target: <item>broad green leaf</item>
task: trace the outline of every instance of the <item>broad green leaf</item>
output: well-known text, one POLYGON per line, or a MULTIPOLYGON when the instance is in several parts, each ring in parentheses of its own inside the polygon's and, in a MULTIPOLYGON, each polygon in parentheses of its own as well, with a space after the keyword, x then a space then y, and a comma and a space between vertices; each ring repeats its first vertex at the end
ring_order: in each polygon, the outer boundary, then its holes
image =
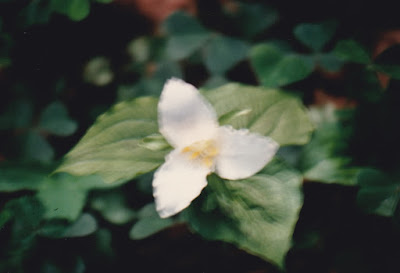
POLYGON ((160 218, 157 212, 156 213, 155 204, 151 203, 142 208, 138 213, 139 219, 133 226, 129 234, 130 238, 135 240, 142 239, 146 238, 176 223, 172 218, 168 218, 164 219, 160 218))
POLYGON ((303 173, 305 179, 318 182, 339 184, 349 186, 356 185, 357 181, 357 176, 360 170, 360 168, 351 165, 351 159, 342 152, 347 149, 347 144, 349 141, 348 131, 342 125, 333 107, 326 107, 322 109, 310 108, 310 114, 316 125, 316 128, 310 142, 303 146, 299 157, 297 166, 303 173))
POLYGON ((64 162, 58 169, 57 172, 67 172, 77 176, 93 174, 100 174, 103 179, 108 183, 113 183, 124 182, 137 176, 151 171, 158 167, 163 161, 169 149, 153 150, 149 148, 149 135, 158 134, 157 115, 157 99, 149 97, 143 97, 129 102, 122 102, 116 105, 110 110, 98 118, 96 122, 88 131, 78 144, 66 156, 64 162))
POLYGON ((50 170, 47 169, 40 166, 28 166, 5 164, 0 164, 0 192, 11 192, 25 190, 37 190, 48 174, 50 170))
POLYGON ((96 176, 82 177, 75 177, 65 174, 57 174, 48 178, 43 182, 38 190, 37 197, 43 204, 46 210, 45 213, 45 217, 49 219, 52 218, 61 218, 73 221, 79 216, 86 201, 87 193, 90 189, 97 188, 101 188, 105 186, 104 182, 96 176))
MULTIPOLYGON (((158 100, 151 98, 140 98, 134 101, 117 104, 113 109, 99 117, 95 125, 91 127, 87 133, 73 150, 67 154, 64 162, 57 171, 64 171, 76 175, 100 174, 106 182, 123 182, 155 169, 162 163, 166 154, 169 150, 165 142, 151 136, 157 136, 158 132, 156 106, 158 100)), ((230 84, 206 93, 224 124, 230 124, 238 128, 248 128, 252 131, 271 136, 282 145, 306 143, 313 128, 300 102, 291 96, 282 92, 253 87, 248 87, 236 84, 230 84)))
POLYGON ((101 3, 110 3, 114 0, 95 0, 96 2, 101 3))
POLYGON ((343 41, 339 41, 333 51, 334 54, 345 61, 358 63, 365 64, 369 64, 371 61, 370 57, 368 53, 364 48, 364 47, 354 40, 341 40, 343 41))
POLYGON ((335 32, 336 28, 336 22, 324 22, 322 23, 314 24, 308 23, 304 23, 299 25, 295 27, 294 32, 295 37, 301 42, 308 47, 314 51, 321 51, 326 44, 326 43, 330 41, 335 32))
POLYGON ((310 75, 314 68, 313 62, 303 56, 290 53, 283 52, 278 48, 269 44, 262 44, 252 47, 250 54, 250 60, 257 76, 262 85, 270 87, 277 87, 287 85, 303 79, 310 75))
POLYGON ((251 3, 237 2, 238 6, 238 11, 234 13, 235 18, 234 23, 240 30, 244 36, 249 38, 253 37, 271 26, 278 21, 279 17, 278 12, 274 9, 263 4, 257 3, 251 3))
MULTIPOLYGON (((157 99, 148 97, 144 97, 128 102, 123 102, 116 105, 109 111, 99 117, 95 123, 77 145, 67 154, 63 163, 55 172, 67 172, 77 176, 99 174, 107 183, 122 183, 155 169, 164 161, 164 157, 170 150, 165 141, 161 140, 158 132, 157 117, 157 99)), ((303 144, 307 142, 313 129, 305 110, 300 101, 292 96, 283 92, 255 87, 246 86, 238 84, 229 84, 222 87, 204 93, 214 106, 222 124, 229 124, 237 128, 248 128, 252 131, 272 137, 281 145, 298 144, 303 144)))
POLYGON ((386 174, 381 171, 373 169, 365 169, 358 175, 358 183, 360 187, 357 197, 357 202, 360 207, 367 212, 385 216, 393 216, 399 203, 400 195, 400 177, 397 175, 386 174))
POLYGON ((168 33, 169 37, 166 48, 166 53, 169 58, 173 60, 180 60, 189 56, 202 46, 206 42, 210 35, 210 33, 196 21, 196 19, 182 12, 177 12, 168 17, 163 26, 168 33))
POLYGON ((217 36, 209 41, 204 49, 204 60, 206 68, 213 74, 218 75, 222 75, 235 65, 246 57, 249 47, 245 42, 232 38, 221 36, 217 36))
POLYGON ((228 181, 213 175, 208 178, 209 184, 205 192, 186 210, 184 215, 191 227, 207 239, 225 241, 230 242, 247 251, 271 262, 283 269, 285 256, 291 245, 291 239, 302 205, 303 198, 301 188, 302 178, 300 174, 276 161, 270 163, 259 173, 254 176, 244 180, 228 181))
POLYGON ((221 124, 227 124, 231 125, 235 128, 247 128, 251 131, 272 137, 276 141, 282 146, 289 145, 299 145, 308 143, 313 127, 302 103, 296 98, 287 93, 275 90, 232 83, 216 89, 204 92, 205 95, 214 106, 221 124))
POLYGON ((77 127, 77 123, 68 117, 67 108, 60 102, 53 102, 45 108, 40 117, 39 124, 39 128, 53 134, 61 136, 67 136, 72 134, 76 131, 77 127))
POLYGON ((96 210, 100 212, 103 217, 108 221, 114 224, 124 224, 134 219, 136 213, 127 205, 127 201, 121 191, 105 191, 107 192, 102 192, 95 195, 91 201, 91 207, 96 210))

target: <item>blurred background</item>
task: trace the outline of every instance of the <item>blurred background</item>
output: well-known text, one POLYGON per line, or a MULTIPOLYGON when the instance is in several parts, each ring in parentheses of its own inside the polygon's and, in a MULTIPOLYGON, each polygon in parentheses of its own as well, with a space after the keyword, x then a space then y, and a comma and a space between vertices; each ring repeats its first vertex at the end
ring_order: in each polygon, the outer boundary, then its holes
POLYGON ((42 204, 34 196, 37 181, 54 169, 100 115, 117 102, 133 99, 140 96, 158 96, 166 79, 173 77, 181 78, 199 87, 211 89, 232 81, 287 90, 302 100, 316 125, 315 136, 306 147, 287 147, 280 151, 280 156, 304 174, 304 204, 293 236, 293 246, 286 257, 286 271, 339 273, 354 272, 399 272, 398 187, 397 170, 400 163, 398 121, 399 114, 400 44, 400 22, 397 10, 391 2, 337 1, 138 0, 0 0, 0 272, 211 272, 281 272, 271 264, 228 243, 209 241, 194 233, 179 219, 155 221, 150 174, 110 190, 95 190, 85 193, 81 201, 83 210, 74 226, 62 220, 46 225, 42 217, 42 204), (362 166, 381 170, 376 181, 386 181, 390 186, 373 185, 355 176, 362 166), (322 158, 334 159, 327 169, 313 169, 314 163, 322 158), (267 44, 273 48, 258 56, 253 48, 261 44, 267 44), (300 70, 286 60, 289 55, 305 66, 300 70), (64 232, 62 237, 54 232, 62 227, 64 232), (266 65, 257 63, 265 57, 266 65), (377 208, 384 200, 387 206, 377 208))

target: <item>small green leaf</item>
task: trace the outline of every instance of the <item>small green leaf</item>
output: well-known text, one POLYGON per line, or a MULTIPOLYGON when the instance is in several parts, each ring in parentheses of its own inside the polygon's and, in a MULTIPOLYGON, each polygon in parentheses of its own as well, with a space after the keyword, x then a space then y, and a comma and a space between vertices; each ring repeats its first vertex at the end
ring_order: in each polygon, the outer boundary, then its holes
POLYGON ((335 55, 331 53, 325 53, 327 54, 322 54, 318 55, 318 64, 324 69, 330 72, 334 72, 339 71, 342 67, 344 62, 335 55))
POLYGON ((204 49, 204 54, 205 58, 204 60, 206 68, 213 74, 222 75, 235 65, 246 57, 249 47, 245 42, 232 38, 221 36, 217 36, 208 42, 204 49))
POLYGON ((230 181, 221 179, 215 175, 208 177, 209 185, 206 189, 208 194, 203 194, 186 210, 184 215, 191 227, 207 239, 228 241, 245 250, 271 262, 283 269, 285 256, 291 245, 291 239, 299 214, 302 204, 302 198, 301 185, 302 179, 301 175, 278 162, 274 161, 268 164, 264 170, 254 176, 244 180, 230 181))
POLYGON ((238 11, 234 14, 235 18, 234 23, 245 37, 251 38, 272 26, 272 25, 278 21, 279 17, 278 12, 274 9, 263 4, 259 3, 251 3, 237 2, 238 6, 238 11))
POLYGON ((132 209, 128 207, 127 202, 122 192, 118 191, 105 191, 107 192, 102 192, 95 195, 91 202, 91 207, 96 210, 99 211, 104 218, 111 223, 116 224, 123 224, 127 223, 132 220, 133 220, 136 214, 132 209))
POLYGON ((70 19, 75 21, 79 21, 85 18, 89 15, 90 9, 90 4, 89 0, 51 0, 51 8, 56 11, 62 14, 67 15, 70 19))
POLYGON ((45 108, 40 117, 39 124, 39 128, 53 134, 61 136, 67 136, 72 134, 76 131, 77 127, 77 123, 69 118, 66 107, 60 102, 53 102, 45 108))
POLYGON ((65 174, 56 174, 46 179, 46 181, 42 184, 38 190, 37 197, 43 204, 46 210, 45 213, 45 217, 49 219, 52 218, 61 218, 73 221, 79 216, 85 203, 88 190, 95 188, 101 188, 107 185, 102 180, 95 176, 83 177, 75 177, 65 174))
POLYGON ((312 73, 314 67, 313 62, 303 56, 290 53, 283 52, 274 46, 269 44, 262 44, 256 46, 251 49, 250 57, 251 63, 261 84, 268 87, 277 87, 287 85, 303 79, 312 73))
POLYGON ((38 189, 50 171, 43 167, 34 165, 30 166, 15 165, 7 164, 0 164, 0 192, 11 192, 23 190, 34 190, 38 189))
POLYGON ((52 147, 43 136, 34 131, 32 131, 28 133, 28 134, 25 138, 24 154, 26 159, 33 160, 31 159, 36 160, 40 162, 49 162, 53 159, 54 155, 54 151, 52 147))
POLYGON ((82 237, 91 234, 96 231, 97 227, 97 223, 95 219, 92 215, 85 213, 84 213, 70 226, 64 231, 63 236, 64 237, 82 237))
POLYGON ((90 4, 88 0, 70 0, 68 4, 69 4, 68 10, 67 12, 68 16, 71 20, 78 21, 79 21, 85 18, 89 15, 90 9, 90 4))
POLYGON ((367 212, 389 217, 394 215, 400 199, 400 179, 398 175, 394 175, 386 174, 378 170, 372 169, 365 169, 358 175, 358 184, 360 185, 360 189, 357 195, 357 202, 360 207, 367 212))
POLYGON ((209 37, 208 33, 203 34, 189 34, 177 36, 173 36, 168 40, 166 50, 167 57, 173 60, 180 60, 190 56, 193 53, 203 45, 209 37))
POLYGON ((164 219, 160 218, 156 211, 154 203, 151 203, 142 208, 138 213, 139 219, 133 226, 129 234, 130 238, 134 240, 144 239, 176 223, 172 218, 168 218, 164 219))
POLYGON ((163 26, 168 33, 173 36, 184 35, 192 33, 203 33, 207 32, 206 30, 195 18, 188 14, 181 11, 178 11, 169 16, 163 24, 163 26))
POLYGON ((57 219, 49 221, 44 225, 43 225, 39 231, 39 234, 42 236, 52 238, 62 238, 79 237, 83 237, 91 234, 97 230, 97 222, 93 216, 84 212, 74 223, 69 223, 65 221, 57 219))
POLYGON ((325 22, 317 24, 304 23, 299 25, 295 27, 294 32, 295 37, 301 42, 308 47, 314 51, 320 52, 326 44, 326 43, 330 41, 335 32, 336 28, 336 22, 325 22))
POLYGON ((164 27, 170 36, 167 42, 166 51, 168 57, 173 60, 180 60, 189 56, 202 46, 206 42, 210 35, 210 33, 203 27, 192 17, 182 12, 177 12, 168 17, 164 23, 164 27))
POLYGON ((368 53, 364 48, 364 47, 354 40, 341 40, 343 41, 339 41, 333 51, 334 54, 340 58, 345 61, 359 63, 364 64, 368 64, 371 62, 370 57, 368 53))

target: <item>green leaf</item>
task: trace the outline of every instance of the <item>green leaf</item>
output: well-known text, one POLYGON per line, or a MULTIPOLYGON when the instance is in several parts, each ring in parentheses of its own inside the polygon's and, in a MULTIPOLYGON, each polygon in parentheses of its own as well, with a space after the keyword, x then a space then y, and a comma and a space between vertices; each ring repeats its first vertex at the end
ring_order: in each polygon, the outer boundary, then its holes
POLYGON ((63 237, 82 237, 91 234, 97 230, 97 223, 95 219, 92 215, 85 213, 84 213, 70 226, 66 229, 63 235, 63 237))
POLYGON ((138 213, 139 219, 133 226, 129 234, 130 238, 134 240, 143 239, 148 237, 176 223, 172 218, 168 218, 164 219, 160 218, 156 211, 154 203, 151 203, 142 208, 138 213))
POLYGON ((71 20, 78 21, 82 20, 88 16, 90 11, 90 4, 89 0, 52 0, 51 5, 52 9, 60 13, 68 16, 71 20))
POLYGON ((287 85, 303 79, 312 73, 314 67, 313 62, 303 56, 290 53, 283 52, 275 46, 268 44, 262 44, 252 47, 250 54, 250 60, 257 76, 262 85, 270 87, 277 87, 287 85))
POLYGON ((351 165, 351 158, 343 153, 348 148, 346 143, 349 143, 349 133, 338 118, 334 108, 329 106, 321 109, 311 108, 309 112, 317 126, 309 143, 302 147, 297 166, 303 173, 305 179, 316 182, 342 184, 340 185, 351 186, 356 185, 357 181, 357 176, 361 168, 351 165))
POLYGON ((318 64, 324 69, 330 72, 334 72, 339 71, 342 67, 343 65, 343 61, 337 57, 337 56, 332 53, 327 53, 325 54, 321 54, 317 56, 318 58, 318 64))
POLYGON ((102 188, 106 186, 102 180, 95 176, 81 177, 75 177, 65 174, 56 174, 46 179, 44 183, 43 182, 38 190, 37 197, 43 204, 46 210, 45 213, 45 217, 49 219, 52 218, 61 218, 73 221, 79 216, 85 204, 88 190, 95 188, 102 188))
POLYGON ((169 149, 151 150, 147 141, 150 135, 158 134, 157 115, 157 99, 149 97, 144 97, 128 102, 122 102, 116 105, 110 110, 98 118, 96 122, 88 131, 78 144, 66 155, 63 163, 57 170, 57 172, 67 172, 77 176, 93 174, 99 174, 107 183, 122 183, 137 176, 151 171, 158 167, 163 161, 169 149))
POLYGON ((213 74, 222 75, 235 65, 246 57, 249 47, 245 42, 232 38, 221 36, 217 36, 208 42, 204 49, 204 60, 206 68, 213 74))
POLYGON ((31 166, 13 165, 9 164, 0 164, 0 192, 11 192, 25 190, 34 190, 38 189, 46 177, 50 170, 47 169, 40 166, 33 165, 31 166))
POLYGON ((400 199, 400 177, 396 174, 387 174, 375 169, 365 169, 358 175, 358 183, 360 187, 357 196, 357 202, 360 207, 367 212, 389 217, 394 215, 400 199))
POLYGON ((31 101, 27 100, 16 100, 11 103, 7 108, 6 112, 0 117, 0 130, 17 129, 25 129, 31 126, 32 119, 33 115, 33 107, 31 101))
POLYGON ((208 194, 202 194, 185 212, 185 217, 192 228, 206 238, 213 240, 221 240, 230 242, 247 251, 271 262, 283 269, 285 256, 291 245, 291 239, 299 214, 302 204, 302 198, 301 185, 302 179, 301 175, 278 162, 274 161, 267 165, 265 169, 254 176, 244 180, 231 181, 225 180, 213 175, 208 178, 209 185, 206 189, 208 194))
POLYGON ((301 24, 295 27, 294 32, 295 37, 301 42, 312 50, 317 52, 321 51, 328 41, 329 42, 331 40, 335 32, 337 24, 331 21, 329 22, 325 22, 316 24, 306 23, 301 24))
POLYGON ((42 220, 44 209, 40 202, 36 198, 29 196, 25 196, 20 198, 11 200, 12 201, 7 202, 4 208, 6 210, 10 213, 12 218, 13 224, 11 239, 15 244, 15 249, 22 248, 30 244, 30 241, 34 238, 42 220))
POLYGON ((216 89, 204 92, 205 95, 215 108, 221 124, 227 124, 231 125, 235 128, 247 128, 251 131, 259 133, 263 135, 270 136, 282 146, 289 145, 299 145, 307 143, 313 130, 313 125, 312 125, 304 107, 298 99, 287 93, 275 90, 232 83, 216 89))
POLYGON ((204 44, 210 35, 206 33, 207 34, 189 34, 177 36, 173 36, 168 40, 166 49, 166 53, 169 58, 173 60, 180 60, 190 56, 192 54, 204 44))
POLYGON ((368 64, 371 62, 370 57, 368 53, 364 48, 364 47, 354 40, 341 40, 343 41, 339 41, 333 51, 333 53, 343 60, 348 62, 352 62, 364 64, 368 64))
POLYGON ((275 9, 268 7, 264 4, 256 3, 248 3, 239 2, 235 3, 239 5, 237 13, 235 13, 234 23, 238 27, 245 37, 251 38, 265 30, 271 26, 278 21, 279 17, 278 13, 275 9))
POLYGON ((32 160, 30 159, 36 160, 40 162, 49 162, 53 159, 54 155, 54 151, 52 147, 43 136, 38 133, 34 131, 30 131, 25 138, 24 154, 27 159, 32 160))
POLYGON ((79 237, 83 237, 91 234, 97 230, 97 222, 93 216, 84 212, 74 223, 69 223, 58 219, 49 221, 38 231, 41 236, 52 238, 62 238, 79 237))
POLYGON ((192 17, 182 12, 177 12, 168 17, 164 23, 164 27, 170 36, 167 42, 166 53, 169 58, 173 60, 180 60, 189 56, 202 46, 206 42, 210 35, 210 33, 203 27, 192 17))
POLYGON ((188 14, 181 11, 178 11, 169 16, 163 24, 163 26, 167 32, 171 35, 184 35, 192 33, 204 33, 208 31, 195 19, 195 18, 188 14))
POLYGON ((110 3, 114 0, 95 0, 96 2, 101 3, 110 3))
POLYGON ((77 123, 68 117, 67 108, 60 102, 53 102, 45 108, 40 117, 39 124, 39 128, 53 134, 61 136, 68 136, 72 134, 76 131, 77 127, 77 123))
POLYGON ((111 223, 116 224, 124 224, 129 222, 135 218, 136 214, 127 204, 127 201, 122 192, 120 191, 107 191, 103 193, 103 192, 96 194, 91 201, 91 207, 96 210, 99 211, 104 218, 111 223))

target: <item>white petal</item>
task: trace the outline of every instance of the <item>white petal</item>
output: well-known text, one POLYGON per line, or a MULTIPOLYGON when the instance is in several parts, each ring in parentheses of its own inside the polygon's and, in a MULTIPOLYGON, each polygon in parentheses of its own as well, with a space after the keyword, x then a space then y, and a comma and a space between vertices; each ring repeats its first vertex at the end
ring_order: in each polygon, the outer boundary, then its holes
POLYGON ((204 165, 196 164, 196 161, 191 161, 177 150, 173 150, 166 158, 166 162, 155 172, 153 180, 153 194, 155 198, 156 208, 161 218, 166 218, 179 212, 190 205, 191 201, 196 198, 207 184, 206 176, 210 173, 210 168, 208 168, 204 165))
POLYGON ((235 130, 228 126, 224 126, 219 128, 219 154, 216 160, 216 172, 220 177, 233 180, 246 178, 251 176, 261 170, 274 156, 279 146, 273 139, 267 137, 252 133, 247 130, 235 130))
POLYGON ((205 100, 195 87, 181 80, 173 78, 167 81, 163 89, 158 106, 159 116, 158 118, 160 131, 170 144, 176 148, 182 148, 200 140, 212 139, 215 135, 218 127, 217 117, 215 112, 211 105, 205 100))

